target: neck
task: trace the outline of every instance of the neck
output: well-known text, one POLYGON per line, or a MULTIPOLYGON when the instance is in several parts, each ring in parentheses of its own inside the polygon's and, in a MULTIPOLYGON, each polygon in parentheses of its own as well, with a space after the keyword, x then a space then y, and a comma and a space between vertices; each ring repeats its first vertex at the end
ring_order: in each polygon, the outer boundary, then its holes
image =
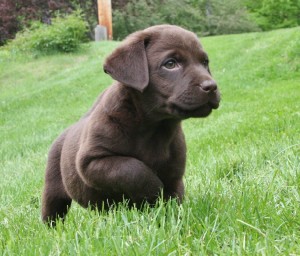
POLYGON ((109 88, 104 97, 104 101, 101 108, 114 120, 130 130, 139 133, 154 133, 159 130, 166 131, 171 134, 173 129, 175 131, 180 124, 181 120, 172 118, 161 111, 159 111, 159 104, 153 101, 153 97, 146 92, 142 93, 134 89, 125 86, 121 84, 116 84, 109 88))
POLYGON ((136 114, 141 120, 143 124, 147 127, 155 127, 163 125, 173 126, 181 123, 181 120, 175 118, 164 112, 164 107, 163 109, 165 99, 161 99, 156 95, 146 90, 146 91, 142 93, 131 88, 125 87, 128 93, 128 98, 132 103, 134 107, 136 114))

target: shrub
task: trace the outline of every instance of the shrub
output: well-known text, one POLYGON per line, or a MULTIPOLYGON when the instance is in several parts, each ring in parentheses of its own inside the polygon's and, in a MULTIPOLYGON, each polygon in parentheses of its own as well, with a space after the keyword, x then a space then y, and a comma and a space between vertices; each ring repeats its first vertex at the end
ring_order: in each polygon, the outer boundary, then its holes
POLYGON ((254 31, 258 31, 259 29, 255 22, 251 20, 250 14, 248 13, 246 8, 240 0, 228 0, 225 5, 223 0, 212 0, 209 7, 207 5, 203 8, 206 10, 206 15, 204 23, 205 27, 202 31, 201 35, 208 35, 229 34, 242 33, 254 31))
POLYGON ((200 31, 203 24, 203 18, 195 9, 192 5, 189 0, 178 1, 176 0, 132 0, 121 10, 115 10, 113 13, 113 21, 114 39, 123 39, 127 35, 137 30, 140 30, 150 26, 164 23, 175 24, 194 31, 200 31))
POLYGON ((255 21, 262 30, 269 30, 274 29, 291 27, 295 27, 300 25, 300 0, 254 0, 256 1, 250 0, 246 0, 246 5, 250 12, 254 21, 255 21))
POLYGON ((152 25, 166 23, 178 25, 191 30, 201 35, 210 35, 256 31, 258 28, 252 20, 250 19, 246 9, 240 0, 228 0, 225 5, 223 0, 185 0, 181 1, 173 0, 132 0, 121 10, 117 10, 113 11, 114 39, 122 39, 131 32, 145 28, 152 25))
POLYGON ((39 22, 34 22, 30 27, 19 33, 17 33, 16 38, 7 45, 8 49, 14 52, 31 52, 40 53, 69 52, 73 52, 77 50, 83 42, 87 41, 87 25, 81 16, 80 12, 77 11, 73 13, 64 17, 59 16, 53 19, 51 25, 47 25, 39 22))
POLYGON ((135 31, 140 30, 152 25, 163 23, 160 15, 157 11, 157 4, 155 0, 149 0, 151 1, 143 0, 132 0, 125 6, 123 10, 117 10, 113 11, 113 23, 114 39, 120 40, 124 38, 129 34, 135 31))

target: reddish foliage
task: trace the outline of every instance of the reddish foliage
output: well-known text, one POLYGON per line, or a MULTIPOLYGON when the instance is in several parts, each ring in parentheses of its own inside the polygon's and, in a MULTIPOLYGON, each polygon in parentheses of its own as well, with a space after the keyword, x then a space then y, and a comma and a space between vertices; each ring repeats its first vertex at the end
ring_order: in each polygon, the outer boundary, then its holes
POLYGON ((18 23, 16 18, 14 14, 15 10, 15 5, 13 1, 7 0, 0 0, 0 45, 6 40, 12 38, 15 33, 17 32, 18 28, 18 23))
POLYGON ((68 12, 70 5, 68 0, 63 1, 61 0, 47 0, 49 1, 41 0, 13 0, 15 1, 7 0, 0 0, 0 45, 4 44, 6 40, 14 38, 15 34, 32 20, 39 20, 45 23, 51 23, 51 15, 54 11, 58 10, 62 10, 64 12, 68 12))
MULTIPOLYGON (((4 44, 9 39, 14 38, 16 33, 25 26, 29 24, 31 20, 38 20, 44 23, 50 24, 53 13, 58 10, 62 13, 68 13, 78 5, 83 11, 85 19, 88 23, 90 28, 90 37, 93 38, 94 28, 97 23, 97 0, 0 0, 0 45, 4 44)), ((113 9, 122 9, 130 1, 126 0, 113 0, 112 5, 113 9)))

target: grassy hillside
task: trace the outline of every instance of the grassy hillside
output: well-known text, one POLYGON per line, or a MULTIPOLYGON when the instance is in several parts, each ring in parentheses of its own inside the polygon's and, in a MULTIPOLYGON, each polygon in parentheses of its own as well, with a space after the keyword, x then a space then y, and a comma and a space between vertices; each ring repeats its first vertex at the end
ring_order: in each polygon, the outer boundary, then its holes
POLYGON ((64 225, 59 224, 56 230, 46 228, 40 221, 40 202, 47 152, 52 142, 66 127, 74 122, 87 111, 100 92, 113 81, 102 72, 102 64, 105 57, 117 46, 116 42, 93 43, 89 48, 77 54, 49 56, 37 58, 17 57, 11 58, 4 52, 0 52, 0 245, 0 255, 198 255, 229 254, 246 255, 300 255, 300 73, 300 27, 292 29, 280 30, 264 33, 256 33, 205 38, 201 40, 210 57, 212 71, 222 93, 222 106, 207 119, 191 119, 183 122, 188 148, 188 158, 185 178, 186 196, 183 205, 178 207, 172 201, 166 205, 160 203, 156 208, 139 211, 121 206, 117 209, 99 214, 89 210, 84 210, 74 203, 64 225))

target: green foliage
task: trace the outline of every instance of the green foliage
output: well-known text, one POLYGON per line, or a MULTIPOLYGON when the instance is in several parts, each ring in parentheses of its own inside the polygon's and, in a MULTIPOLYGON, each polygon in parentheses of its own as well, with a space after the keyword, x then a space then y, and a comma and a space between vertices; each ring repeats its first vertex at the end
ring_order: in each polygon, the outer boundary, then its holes
POLYGON ((161 1, 157 0, 131 0, 123 10, 115 10, 113 14, 113 22, 115 39, 121 39, 134 31, 142 29, 152 25, 165 23, 178 25, 196 32, 200 35, 210 35, 247 32, 257 30, 257 26, 249 19, 246 9, 242 5, 240 0, 228 0, 225 5, 222 0, 199 0, 201 1, 186 0, 182 1, 170 0, 161 1))
POLYGON ((300 0, 228 0, 225 4, 223 0, 185 0, 181 1, 171 0, 132 0, 121 10, 115 10, 113 13, 114 39, 122 39, 128 34, 152 25, 166 23, 178 25, 196 32, 200 35, 211 35, 240 33, 253 31, 266 30, 300 26, 300 0))
POLYGON ((211 35, 228 34, 241 33, 253 31, 257 31, 258 29, 257 25, 251 21, 250 17, 246 9, 240 0, 232 0, 226 1, 225 5, 223 0, 212 0, 210 1, 203 1, 204 5, 202 4, 199 9, 203 11, 204 10, 203 16, 206 14, 204 22, 204 28, 202 31, 202 35, 211 35))
POLYGON ((246 4, 249 10, 251 11, 253 19, 258 25, 258 26, 264 30, 276 29, 281 28, 300 26, 300 0, 265 0, 261 1, 255 0, 257 1, 246 1, 246 4))
POLYGON ((135 31, 140 30, 152 25, 163 23, 161 16, 157 9, 157 5, 156 0, 152 0, 148 1, 144 0, 134 0, 129 2, 126 6, 124 10, 117 10, 113 12, 113 24, 114 38, 119 40, 125 38, 129 34, 135 31))
POLYGON ((33 22, 31 26, 23 31, 17 34, 16 38, 8 44, 5 48, 13 52, 33 52, 39 54, 46 54, 58 52, 73 52, 79 49, 79 48, 82 43, 87 41, 87 26, 85 21, 83 20, 79 11, 78 11, 64 17, 58 16, 52 20, 52 24, 50 25, 45 24, 38 22, 33 22))
POLYGON ((93 43, 84 53, 51 55, 33 59, 26 58, 15 61, 0 61, 0 248, 0 255, 295 255, 300 253, 299 237, 300 187, 300 147, 299 143, 300 125, 300 37, 299 28, 293 28, 261 33, 252 33, 239 35, 208 37, 200 39, 210 58, 211 69, 222 93, 221 107, 205 119, 190 119, 183 122, 188 151, 185 180, 186 194, 183 205, 177 206, 173 201, 166 204, 159 202, 157 206, 139 211, 122 205, 107 212, 98 213, 73 204, 64 224, 59 223, 56 229, 48 229, 40 222, 41 198, 47 152, 54 139, 67 127, 79 119, 91 106, 97 97, 113 80, 100 69, 106 56, 117 46, 116 42, 93 43))

